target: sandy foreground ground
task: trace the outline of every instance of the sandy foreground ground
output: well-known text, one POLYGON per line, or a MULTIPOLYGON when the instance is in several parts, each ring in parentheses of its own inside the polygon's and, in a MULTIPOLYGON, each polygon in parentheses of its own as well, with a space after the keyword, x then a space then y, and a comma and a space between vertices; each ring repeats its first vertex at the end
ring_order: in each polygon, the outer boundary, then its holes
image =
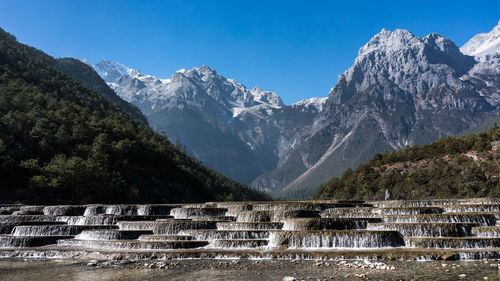
POLYGON ((499 260, 464 261, 316 261, 254 260, 156 260, 133 262, 135 261, 110 261, 106 262, 92 261, 44 260, 0 259, 0 280, 149 280, 283 280, 287 281, 298 280, 500 280, 499 260))

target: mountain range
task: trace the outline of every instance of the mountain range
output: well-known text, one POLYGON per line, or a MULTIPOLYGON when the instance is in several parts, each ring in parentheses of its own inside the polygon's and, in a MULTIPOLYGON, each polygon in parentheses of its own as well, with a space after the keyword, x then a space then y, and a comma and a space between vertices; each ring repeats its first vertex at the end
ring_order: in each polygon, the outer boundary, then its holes
POLYGON ((102 61, 93 66, 96 71, 119 96, 137 106, 146 117, 151 127, 184 146, 187 152, 208 166, 236 180, 251 184, 254 188, 285 198, 297 198, 312 195, 319 185, 371 158, 374 154, 389 150, 399 150, 409 145, 429 143, 441 137, 460 134, 464 130, 477 126, 499 115, 500 105, 500 23, 488 33, 478 34, 460 48, 444 36, 434 33, 421 38, 406 30, 382 30, 361 47, 353 65, 342 74, 326 98, 314 98, 285 106, 276 93, 257 88, 249 89, 237 81, 223 77, 206 65, 188 70, 179 70, 168 79, 161 79, 124 66, 116 62, 102 61))
POLYGON ((188 70, 179 70, 168 79, 160 79, 129 68, 115 62, 103 61, 93 67, 116 93, 125 100, 137 106, 146 116, 151 127, 166 134, 171 141, 182 144, 189 153, 210 167, 232 178, 245 183, 250 183, 258 176, 275 168, 283 155, 293 146, 295 136, 304 134, 327 99, 315 98, 300 102, 286 107, 276 93, 256 88, 250 89, 232 79, 227 79, 205 65, 188 70))
POLYGON ((227 178, 204 166, 151 129, 139 109, 118 97, 91 67, 81 61, 69 58, 56 59, 32 47, 17 42, 16 38, 0 28, 0 195, 0 203, 67 204, 110 203, 136 203, 203 202, 209 200, 270 200, 269 196, 227 178))

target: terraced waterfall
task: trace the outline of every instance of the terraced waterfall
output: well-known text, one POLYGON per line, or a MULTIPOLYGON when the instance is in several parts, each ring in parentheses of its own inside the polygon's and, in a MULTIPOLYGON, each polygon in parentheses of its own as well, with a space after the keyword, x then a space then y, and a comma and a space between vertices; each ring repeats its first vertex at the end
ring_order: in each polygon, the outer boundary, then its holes
POLYGON ((35 206, 0 205, 0 257, 93 258, 111 259, 180 258, 241 258, 320 259, 467 259, 500 258, 500 199, 454 199, 447 200, 397 201, 305 201, 283 202, 227 202, 196 204, 142 205, 35 206))

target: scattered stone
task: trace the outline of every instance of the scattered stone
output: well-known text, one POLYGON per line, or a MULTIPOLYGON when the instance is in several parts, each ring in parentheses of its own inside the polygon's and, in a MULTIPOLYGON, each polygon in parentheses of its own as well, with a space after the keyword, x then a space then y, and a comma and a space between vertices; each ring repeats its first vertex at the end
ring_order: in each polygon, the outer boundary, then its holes
POLYGON ((386 189, 385 192, 385 200, 392 200, 393 198, 392 192, 388 189, 386 189))
POLYGON ((121 260, 120 259, 119 264, 123 265, 127 264, 131 264, 135 262, 132 260, 121 260))
POLYGON ((298 281, 295 277, 289 276, 285 276, 283 279, 283 281, 298 281))
POLYGON ((90 260, 89 262, 88 260, 87 266, 97 266, 98 265, 98 261, 96 260, 90 260))
POLYGON ((461 278, 464 278, 468 275, 464 274, 457 275, 461 278))
POLYGON ((363 264, 357 261, 350 263, 343 261, 339 262, 338 265, 343 267, 350 268, 370 269, 383 270, 393 270, 397 269, 393 266, 391 266, 381 262, 371 262, 368 260, 364 260, 363 264))

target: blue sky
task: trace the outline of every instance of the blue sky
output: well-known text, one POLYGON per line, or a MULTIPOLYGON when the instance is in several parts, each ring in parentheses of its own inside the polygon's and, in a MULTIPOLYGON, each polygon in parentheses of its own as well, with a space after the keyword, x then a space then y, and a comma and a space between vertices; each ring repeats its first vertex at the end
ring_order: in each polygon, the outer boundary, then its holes
POLYGON ((283 99, 286 104, 314 96, 327 96, 329 91, 337 82, 337 76, 351 65, 360 47, 384 27, 390 30, 398 28, 407 29, 419 36, 424 36, 431 32, 436 32, 451 39, 460 46, 476 33, 490 31, 500 19, 500 1, 286 1, 237 1, 120 1, 104 0, 98 1, 18 0, 12 1, 0 0, 0 27, 15 35, 19 41, 36 47, 55 57, 66 57, 85 58, 94 63, 104 59, 117 61, 145 73, 165 78, 181 68, 189 68, 207 64, 225 77, 237 79, 248 87, 260 86, 264 89, 276 91, 283 99))

